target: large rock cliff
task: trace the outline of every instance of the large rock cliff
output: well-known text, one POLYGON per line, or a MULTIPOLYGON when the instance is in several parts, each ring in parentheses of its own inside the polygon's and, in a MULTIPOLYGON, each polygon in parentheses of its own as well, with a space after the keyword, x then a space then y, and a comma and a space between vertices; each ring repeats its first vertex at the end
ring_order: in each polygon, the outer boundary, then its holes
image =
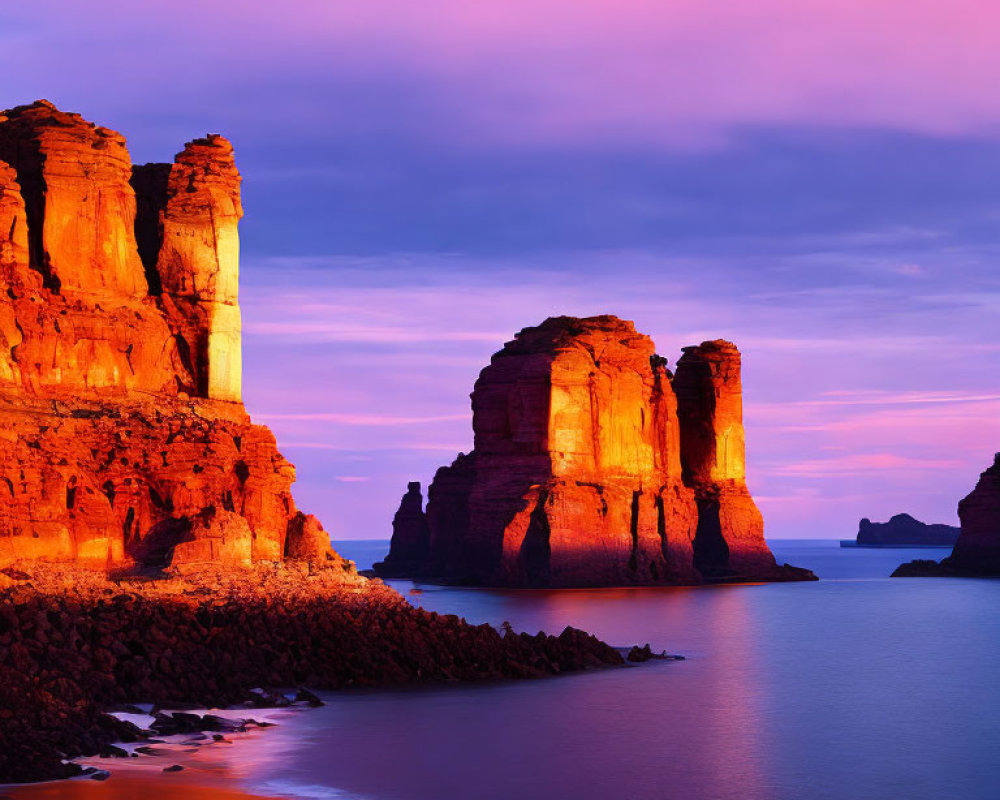
POLYGON ((401 538, 419 542, 413 483, 396 520, 391 553, 375 570, 383 576, 413 575, 461 582, 519 586, 566 586, 692 584, 704 581, 783 580, 812 577, 804 571, 778 566, 763 539, 763 522, 745 486, 739 352, 728 342, 709 342, 686 351, 673 377, 648 336, 637 333, 631 323, 610 315, 583 319, 560 317, 521 331, 483 369, 472 393, 474 449, 438 471, 428 493, 426 555, 417 558, 411 546, 402 558, 401 538))
POLYGON ((961 532, 949 557, 939 562, 928 560, 919 560, 903 564, 893 573, 894 577, 950 576, 985 577, 1000 576, 1000 453, 996 453, 993 464, 981 474, 978 483, 972 492, 958 503, 958 512, 961 524, 961 532))
POLYGON ((189 142, 173 163, 133 167, 122 136, 41 101, 0 113, 0 423, 0 562, 22 559, 72 559, 104 564, 135 562, 154 565, 209 560, 237 564, 292 556, 336 560, 316 521, 296 511, 290 491, 295 469, 278 453, 271 432, 251 423, 241 402, 240 314, 237 302, 240 181, 229 142, 217 135, 189 142))

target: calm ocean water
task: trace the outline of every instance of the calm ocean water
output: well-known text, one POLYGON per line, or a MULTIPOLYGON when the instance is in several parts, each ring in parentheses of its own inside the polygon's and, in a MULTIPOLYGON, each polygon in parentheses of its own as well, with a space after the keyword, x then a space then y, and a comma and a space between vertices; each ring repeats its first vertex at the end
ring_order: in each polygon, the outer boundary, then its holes
MULTIPOLYGON (((888 579, 894 566, 913 557, 942 557, 947 551, 840 549, 835 542, 774 541, 777 558, 816 570, 820 583, 681 589, 590 590, 553 592, 467 590, 393 582, 413 603, 478 622, 511 622, 517 630, 558 632, 567 624, 587 629, 615 645, 643 643, 687 656, 686 661, 513 684, 329 696, 330 704, 211 755, 216 764, 204 766, 229 787, 283 796, 409 800, 618 800, 740 800, 1000 798, 1000 580, 888 579)), ((385 553, 386 543, 340 542, 337 548, 364 568, 385 553)))

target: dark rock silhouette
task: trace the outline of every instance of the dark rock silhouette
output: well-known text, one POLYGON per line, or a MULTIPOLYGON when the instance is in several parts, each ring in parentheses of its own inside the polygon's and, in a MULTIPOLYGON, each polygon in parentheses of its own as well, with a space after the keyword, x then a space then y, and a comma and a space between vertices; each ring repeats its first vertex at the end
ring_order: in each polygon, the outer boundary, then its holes
POLYGON ((893 574, 894 577, 921 577, 948 576, 989 577, 1000 576, 1000 453, 996 453, 993 465, 982 473, 975 489, 958 504, 958 512, 961 523, 961 533, 956 542, 951 555, 940 562, 929 560, 918 560, 901 565, 893 574))
POLYGON ((887 523, 874 523, 866 518, 860 520, 856 542, 856 546, 954 546, 961 531, 959 527, 942 524, 926 524, 905 513, 893 515, 887 523))
POLYGON ((420 569, 429 557, 430 533, 423 507, 423 497, 420 482, 410 482, 392 522, 393 531, 390 552, 384 561, 375 565, 376 571, 383 576, 410 574, 420 569))

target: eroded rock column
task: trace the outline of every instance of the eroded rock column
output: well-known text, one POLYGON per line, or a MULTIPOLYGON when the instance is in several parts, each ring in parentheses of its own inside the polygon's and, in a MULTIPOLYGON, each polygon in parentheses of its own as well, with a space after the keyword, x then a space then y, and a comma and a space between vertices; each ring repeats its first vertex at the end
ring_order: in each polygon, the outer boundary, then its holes
POLYGON ((777 567, 763 536, 763 519, 745 484, 745 445, 742 411, 741 356, 735 345, 722 339, 685 348, 672 383, 678 402, 683 482, 695 490, 699 515, 694 547, 695 566, 707 577, 715 579, 737 579, 750 575, 765 576, 777 567))
POLYGON ((166 304, 173 303, 184 322, 182 335, 197 379, 196 393, 207 398, 236 402, 241 400, 242 363, 241 342, 241 318, 238 302, 239 252, 238 223, 243 213, 240 195, 240 178, 229 141, 217 134, 189 142, 171 165, 149 164, 136 169, 133 181, 140 195, 140 214, 135 226, 139 234, 139 246, 148 270, 156 277, 149 282, 161 291, 166 304))

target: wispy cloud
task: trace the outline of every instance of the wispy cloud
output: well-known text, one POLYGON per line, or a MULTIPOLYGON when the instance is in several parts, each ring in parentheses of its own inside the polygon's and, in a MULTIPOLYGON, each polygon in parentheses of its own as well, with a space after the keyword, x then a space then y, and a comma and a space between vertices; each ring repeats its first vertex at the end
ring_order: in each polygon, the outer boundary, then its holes
POLYGON ((377 326, 350 326, 336 323, 279 321, 281 322, 259 322, 247 324, 244 333, 251 336, 307 338, 311 341, 393 343, 412 343, 442 341, 461 342, 485 342, 496 343, 503 335, 495 331, 419 331, 377 326))
POLYGON ((829 459, 820 459, 790 463, 771 467, 768 471, 774 475, 820 478, 888 471, 907 472, 933 470, 960 469, 965 466, 962 461, 955 459, 945 459, 941 460, 910 458, 891 453, 872 453, 851 455, 829 459))
MULTIPOLYGON (((775 409, 772 405, 772 410, 786 411, 794 407, 882 406, 940 404, 950 405, 1000 401, 1000 394, 989 394, 923 391, 925 392, 893 392, 874 390, 838 390, 825 393, 824 398, 812 400, 795 400, 781 404, 780 409, 775 409)), ((755 410, 760 410, 761 406, 756 406, 755 410)))
POLYGON ((331 422, 341 425, 365 427, 389 427, 423 425, 433 423, 457 421, 467 421, 471 420, 471 414, 428 416, 424 417, 414 416, 402 416, 321 412, 297 413, 266 413, 255 414, 255 418, 265 421, 279 421, 283 420, 331 422))
MULTIPOLYGON (((166 92, 207 106, 225 90, 228 98, 253 88, 258 101, 245 114, 265 106, 281 121, 303 117, 320 125, 324 137, 342 127, 356 134, 404 124, 410 137, 442 137, 455 146, 469 147, 469 141, 514 145, 627 141, 694 150, 730 145, 740 128, 770 124, 915 131, 936 136, 986 136, 1000 123, 1000 107, 991 78, 1000 70, 1000 40, 992 11, 976 0, 953 0, 945 16, 936 5, 884 0, 874 16, 869 2, 770 0, 724 6, 709 2, 629 0, 615 5, 575 0, 535 0, 528 15, 518 4, 488 2, 371 0, 362 4, 299 0, 294 14, 275 17, 270 3, 244 1, 236 18, 227 4, 213 7, 191 0, 143 6, 140 17, 129 0, 95 0, 84 8, 71 0, 4 8, 4 28, 36 34, 38 81, 62 70, 67 86, 81 92, 96 72, 141 113, 166 92), (167 75, 142 55, 151 40, 167 52, 183 52, 188 56, 167 75), (52 59, 53 42, 86 67, 69 74, 62 59, 52 59), (373 96, 392 113, 375 115, 369 107, 373 96), (135 66, 125 73, 116 67, 125 60, 135 66), (138 23, 149 36, 133 36, 138 23)), ((0 63, 9 75, 20 65, 0 63)))

